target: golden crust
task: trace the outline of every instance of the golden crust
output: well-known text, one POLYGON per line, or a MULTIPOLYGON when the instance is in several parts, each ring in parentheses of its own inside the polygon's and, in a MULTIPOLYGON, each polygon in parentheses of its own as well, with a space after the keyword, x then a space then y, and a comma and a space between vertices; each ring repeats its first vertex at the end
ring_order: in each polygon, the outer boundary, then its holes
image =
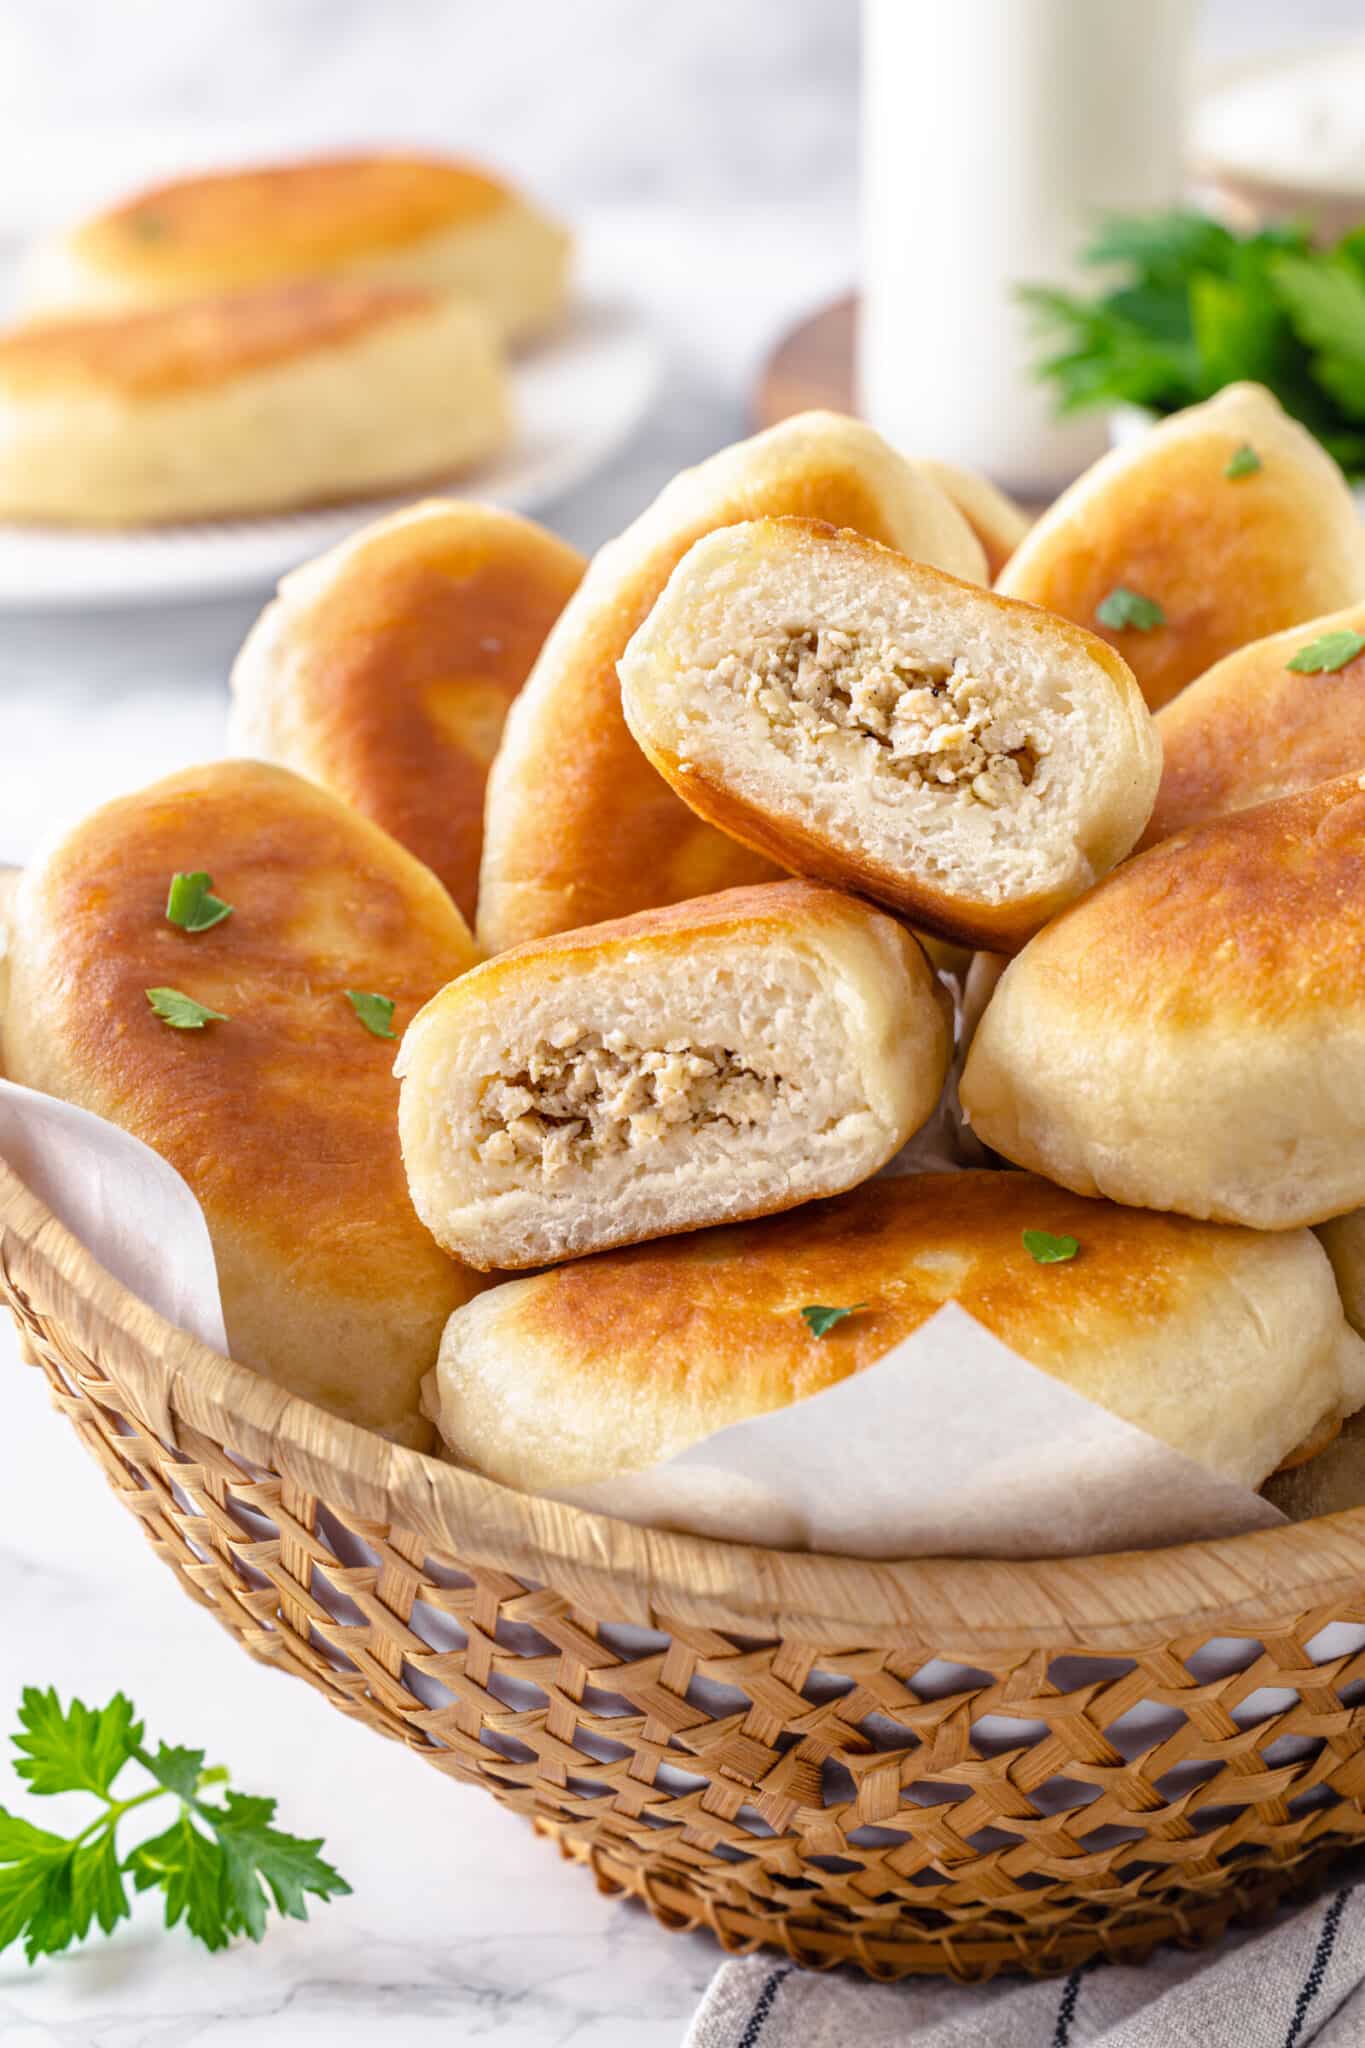
POLYGON ((873 1183, 777 1219, 606 1254, 562 1268, 527 1295, 516 1325, 527 1337, 563 1345, 610 1370, 613 1354, 628 1362, 630 1375, 694 1386, 698 1369, 714 1375, 713 1396, 737 1373, 747 1378, 756 1413, 799 1399, 871 1365, 953 1299, 1008 1345, 1045 1369, 1076 1349, 1083 1303, 1086 1340, 1117 1337, 1170 1315, 1219 1264, 1231 1242, 1248 1252, 1252 1234, 1082 1199, 1029 1174, 964 1173, 907 1176, 873 1183), (1021 1243, 1024 1228, 1076 1236, 1083 1253, 1065 1266, 1039 1266, 1021 1243), (868 1304, 814 1341, 798 1311, 807 1304, 848 1305, 868 1304))
POLYGON ((222 290, 278 278, 322 275, 367 257, 407 247, 427 236, 485 219, 513 200, 509 187, 471 164, 431 155, 342 155, 178 179, 148 189, 82 225, 72 237, 73 254, 86 263, 154 288, 222 290))
MULTIPOLYGON (((593 962, 606 950, 625 945, 647 947, 650 951, 688 953, 699 934, 750 935, 758 942, 768 930, 864 929, 872 918, 893 934, 899 929, 896 922, 855 897, 813 881, 791 877, 768 883, 745 885, 640 911, 618 918, 519 943, 480 963, 475 973, 440 991, 426 1009, 481 1004, 507 984, 515 987, 528 960, 547 976, 579 959, 593 962)), ((923 960, 923 950, 911 933, 900 930, 907 950, 923 960)))
POLYGON ((1119 868, 1039 935, 1037 958, 1053 987, 1063 976, 1080 1012, 1099 1018, 1158 1016, 1166 1026, 1194 1026, 1243 1013, 1269 1025, 1298 1016, 1318 1001, 1330 1010, 1365 1000, 1365 779, 1355 774, 1178 833, 1119 868))
POLYGON ((953 1300, 1030 1363, 1194 1457, 1254 1485, 1341 1408, 1343 1366, 1362 1355, 1345 1327, 1325 1259, 1307 1232, 1277 1238, 1084 1200, 1027 1174, 973 1172, 880 1180, 780 1217, 609 1253, 494 1289, 451 1320, 438 1373, 443 1433, 476 1466, 514 1484, 561 1488, 654 1462, 726 1424, 806 1398, 875 1363, 953 1300), (1066 1263, 1036 1264, 1021 1235, 1032 1228, 1075 1238, 1080 1250, 1066 1263), (860 1306, 818 1339, 805 1325, 804 1306, 860 1306))
POLYGON ((531 521, 475 503, 433 503, 388 519, 287 581, 240 655, 234 673, 239 736, 245 746, 314 777, 396 838, 437 874, 471 924, 476 902, 486 780, 509 706, 587 565, 575 549, 531 521))
POLYGON ((1319 1223, 1365 1202, 1365 778, 1354 774, 1181 832, 1128 862, 1043 930, 1005 972, 976 1031, 963 1074, 960 1100, 976 1134, 1001 1155, 1083 1193, 1272 1231, 1319 1223))
MULTIPOLYGON (((623 720, 616 664, 692 542, 719 527, 771 513, 820 519, 893 544, 908 544, 906 499, 895 498, 885 469, 909 470, 878 442, 879 468, 870 459, 868 430, 831 415, 800 417, 719 455, 675 481, 633 527, 603 550, 547 643, 508 729, 508 742, 491 778, 480 904, 480 938, 486 949, 773 877, 779 870, 698 819, 645 760, 623 720), (547 761, 556 765, 552 784, 543 773, 547 761)), ((965 522, 932 486, 914 477, 906 495, 923 494, 926 528, 941 507, 949 535, 970 559, 980 554, 965 522)))
POLYGON ((1141 845, 1153 845, 1186 827, 1298 791, 1365 766, 1365 654, 1332 673, 1302 674, 1286 665, 1302 649, 1326 633, 1345 630, 1365 634, 1365 602, 1254 642, 1232 653, 1193 683, 1157 716, 1164 757, 1162 780, 1155 808, 1141 845))
MULTIPOLYGON (((843 888, 857 890, 958 946, 1011 952, 1018 949, 1060 905, 1053 891, 994 904, 930 883, 926 878, 844 847, 834 847, 792 818, 761 807, 757 801, 716 780, 703 764, 635 735, 652 766, 697 815, 782 868, 843 888)), ((799 534, 829 541, 848 559, 853 577, 861 567, 878 580, 894 573, 948 601, 955 596, 976 615, 993 613, 1034 636, 1040 645, 1070 657, 1083 656, 1097 664, 1145 725, 1149 724, 1126 663, 1111 646, 1083 627, 913 561, 865 534, 813 520, 784 517, 750 522, 753 549, 778 554, 799 534)), ((1118 859, 1132 846, 1131 829, 1110 856, 1118 859)))
POLYGON ((32 322, 0 333, 0 390, 17 398, 60 396, 64 392, 105 391, 140 400, 153 400, 216 386, 252 372, 287 364, 351 342, 384 327, 426 313, 439 304, 438 294, 413 288, 345 283, 292 283, 241 293, 227 293, 143 311, 32 322))
POLYGON ((392 997, 397 1033, 437 986, 472 963, 474 949, 462 919, 433 877, 388 837, 313 784, 263 763, 225 762, 182 772, 94 813, 20 886, 6 1049, 12 1077, 76 1103, 129 1129, 175 1165, 203 1204, 217 1253, 230 1341, 242 1360, 351 1419, 392 1430, 411 1429, 421 1374, 432 1361, 445 1315, 479 1283, 439 1252, 413 1212, 399 1155, 392 1045, 362 1027, 343 991, 351 987, 392 997), (190 935, 164 918, 171 875, 203 868, 234 913, 209 931, 190 935), (229 1018, 202 1031, 174 1031, 153 1014, 145 990, 173 986, 229 1018))
POLYGON ((1365 534, 1340 472, 1321 447, 1258 386, 1236 385, 1156 428, 1136 446, 1112 452, 1063 494, 1023 540, 998 581, 1001 591, 1056 611, 1105 635, 1127 659, 1154 710, 1223 657, 1246 643, 1355 601, 1365 594, 1365 534), (1102 601, 1120 585, 1161 604, 1166 622, 1151 630, 1105 628, 1096 617, 1102 601), (1261 458, 1260 470, 1235 481, 1224 475, 1233 454, 1248 442, 1261 458))

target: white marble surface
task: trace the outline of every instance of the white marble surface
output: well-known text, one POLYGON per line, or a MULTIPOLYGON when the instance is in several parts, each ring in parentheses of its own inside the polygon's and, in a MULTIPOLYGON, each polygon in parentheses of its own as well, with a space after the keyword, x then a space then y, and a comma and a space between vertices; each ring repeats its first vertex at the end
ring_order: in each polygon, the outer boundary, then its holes
MULTIPOLYGON (((324 1836, 355 1897, 319 1908, 309 1925, 276 1924, 264 1944, 210 1957, 140 1902, 131 1928, 31 1971, 12 1952, 0 1959, 0 2040, 6 2048, 224 2048, 389 2043, 398 2048, 488 2042, 499 2048, 676 2048, 719 1956, 707 1938, 666 1934, 639 1908, 608 1900, 481 1791, 451 1784, 330 1708, 301 1685, 257 1667, 175 1587, 66 1425, 50 1410, 40 1374, 20 1366, 7 1318, 0 1327, 0 1584, 0 1734, 23 1684, 55 1685, 95 1701, 121 1687, 137 1702, 154 1737, 206 1747, 243 1788, 280 1796, 284 1827, 324 1836)), ((226 668, 259 600, 196 607, 0 619, 0 859, 23 861, 45 831, 112 793, 221 750, 226 668)), ((839 209, 674 214, 619 206, 594 215, 593 232, 668 336, 668 380, 655 416, 612 468, 545 517, 586 547, 625 523, 672 471, 745 430, 744 392, 765 343, 791 312, 844 284, 852 265, 839 209)), ((0 1804, 23 1804, 2 1762, 0 1804)))

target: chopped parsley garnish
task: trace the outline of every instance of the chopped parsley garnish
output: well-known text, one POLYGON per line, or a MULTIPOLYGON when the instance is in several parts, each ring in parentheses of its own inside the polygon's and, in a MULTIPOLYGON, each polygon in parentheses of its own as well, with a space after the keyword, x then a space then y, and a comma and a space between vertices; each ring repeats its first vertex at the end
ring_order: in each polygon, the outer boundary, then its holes
POLYGON ((357 1017, 368 1031, 378 1038, 396 1040, 399 1035, 391 1028, 395 1007, 394 1000, 380 994, 347 989, 345 993, 357 1017))
POLYGON ((1243 443, 1234 452, 1224 469, 1224 477, 1229 480, 1238 480, 1259 472, 1263 466, 1257 451, 1248 443, 1243 443))
POLYGON ((814 1337, 821 1338, 839 1322, 868 1306, 864 1301, 848 1306, 807 1305, 799 1311, 814 1337))
POLYGON ((1110 591, 1098 606, 1095 615, 1098 622, 1114 630, 1135 629, 1146 633, 1166 623, 1164 610, 1157 601, 1120 584, 1110 591))
POLYGON ((1365 650, 1365 636, 1347 629, 1339 629, 1328 632, 1299 650, 1286 665, 1290 671, 1306 674, 1336 673, 1353 661, 1365 650))
POLYGON ((232 914, 233 906, 213 894, 211 876, 205 871, 178 872, 173 876, 168 893, 165 915, 169 922, 189 932, 196 933, 210 929, 232 914))
POLYGON ((184 993, 172 988, 148 988, 143 992, 157 1017, 172 1028, 179 1030, 199 1030, 212 1021, 231 1021, 227 1016, 199 1003, 184 993))
POLYGON ((1022 1233, 1022 1241, 1031 1258, 1038 1264, 1064 1263, 1075 1258, 1080 1248, 1078 1240, 1072 1236, 1064 1234, 1055 1235, 1045 1230, 1037 1229, 1025 1229, 1022 1233))

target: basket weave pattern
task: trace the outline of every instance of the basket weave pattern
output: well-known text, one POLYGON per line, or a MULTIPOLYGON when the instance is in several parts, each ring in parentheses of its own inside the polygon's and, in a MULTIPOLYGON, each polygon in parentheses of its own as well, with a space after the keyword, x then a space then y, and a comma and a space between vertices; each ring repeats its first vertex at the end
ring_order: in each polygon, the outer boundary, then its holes
POLYGON ((1160 1938, 1210 1939, 1232 1914, 1268 1903, 1365 1830, 1365 1515, 1331 1518, 1329 1570, 1305 1576, 1300 1530, 1124 1561, 900 1567, 794 1558, 655 1535, 533 1502, 382 1445, 382 1484, 354 1468, 366 1440, 229 1365, 133 1303, 0 1165, 0 1287, 55 1400, 176 1577, 261 1661, 304 1678, 337 1706, 531 1819, 610 1888, 634 1892, 669 1926, 709 1926, 728 1949, 776 1946, 810 1966, 852 1961, 873 1975, 1068 1968, 1098 1953, 1139 1955, 1160 1938), (1145 1572, 1200 1569, 1199 1552, 1240 1558, 1221 1607, 1195 1601, 1184 1628, 1164 1631, 1122 1609, 1145 1572), (464 1540, 433 1542, 433 1516, 469 1511, 464 1540), (1065 1611, 1087 1580, 1104 1594, 1088 1626, 1065 1611), (721 1586, 696 1583, 712 1563, 731 1574, 721 1586))

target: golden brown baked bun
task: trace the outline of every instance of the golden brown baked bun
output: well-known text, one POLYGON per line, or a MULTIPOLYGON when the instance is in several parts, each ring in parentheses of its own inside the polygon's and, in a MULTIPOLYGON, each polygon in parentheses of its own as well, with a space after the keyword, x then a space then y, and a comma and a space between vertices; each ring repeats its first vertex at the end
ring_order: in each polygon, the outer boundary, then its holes
POLYGON ((859 891, 951 941, 1011 951, 1131 850, 1150 811, 1161 769, 1153 720, 1123 659, 1086 630, 919 564, 858 534, 788 517, 756 520, 710 533, 688 551, 619 663, 625 719, 645 755, 694 812, 788 869, 859 891))
POLYGON ((703 534, 747 518, 786 513, 821 518, 894 545, 918 559, 979 582, 985 573, 981 547, 952 503, 867 426, 838 415, 817 412, 797 416, 678 475, 624 534, 601 549, 550 637, 510 717, 490 779, 479 907, 479 936, 486 950, 774 876, 772 866, 697 819, 642 757, 622 718, 617 663, 684 553, 703 534))
POLYGON ((989 1002, 1009 963, 1009 957, 981 949, 973 955, 963 978, 959 1035, 959 1054, 964 1057, 989 1002))
POLYGON ((876 1362, 953 1299, 1030 1363, 1221 1476, 1255 1487, 1304 1440, 1365 1400, 1365 1345, 1346 1327, 1326 1257, 1307 1230, 1268 1236, 1086 1202, 1027 1175, 977 1172, 880 1181, 781 1218, 612 1253, 491 1288, 452 1315, 442 1343, 436 1385, 442 1435, 459 1456, 496 1480, 530 1490, 559 1491, 653 1465, 722 1427, 803 1399, 876 1362), (1028 1228, 1074 1236, 1081 1249, 1069 1263, 1037 1265, 1021 1241, 1028 1228), (818 1339, 805 1325, 802 1306, 866 1304, 818 1339))
POLYGON ((441 1254, 412 1211, 399 1154, 392 1042, 369 1033, 345 991, 391 998, 395 1033, 442 982, 476 957, 464 922, 434 877, 390 838, 315 785, 271 765, 225 762, 179 773, 99 809, 26 875, 16 895, 6 1049, 10 1078, 79 1105, 130 1130, 177 1168, 203 1206, 215 1252, 232 1355, 342 1417, 412 1443, 426 1440, 417 1401, 447 1314, 482 1283, 441 1254), (177 928, 165 916, 171 877, 205 870, 232 915, 200 932, 177 928), (225 1016, 198 1029, 175 1029, 155 1015, 146 991, 170 988, 225 1016))
POLYGON ((915 458, 915 465, 957 506, 983 547, 990 579, 998 577, 1034 522, 1026 512, 988 479, 970 470, 940 459, 915 458))
POLYGON ((577 551, 528 519, 474 502, 431 501, 382 519, 289 576, 248 637, 233 668, 230 738, 235 751, 279 762, 317 780, 386 830, 433 869, 472 925, 475 913, 486 779, 509 706, 586 566, 577 551))
POLYGON ((1309 432, 1283 412, 1268 390, 1239 383, 1165 421, 1133 445, 1111 451, 1064 493, 1023 539, 997 582, 1001 592, 1056 611, 1110 638, 1135 673, 1151 706, 1158 709, 1215 662, 1241 645, 1365 598, 1365 532, 1340 469, 1309 432), (1106 625, 1100 608, 1119 590, 1159 605, 1163 621, 1148 628, 1106 625), (1253 473, 1228 478, 1232 457, 1249 446, 1261 464, 1253 473))
POLYGON ((476 1267, 519 1269, 614 1245, 779 1209, 845 1188, 875 1172, 934 1111, 950 1054, 950 1008, 920 947, 897 923, 863 903, 805 882, 788 881, 725 893, 513 948, 446 987, 409 1026, 399 1057, 401 1142, 414 1203, 438 1241, 476 1267))
POLYGON ((1346 1318, 1355 1331, 1365 1334, 1365 1209, 1358 1209, 1322 1224, 1316 1233, 1330 1259, 1346 1318))
POLYGON ((509 431, 506 381, 494 336, 480 312, 452 296, 406 287, 321 282, 268 287, 139 312, 96 315, 31 325, 0 332, 0 517, 16 520, 115 526, 266 512, 394 490, 454 472, 496 451, 509 431))
POLYGON ((447 158, 390 153, 329 157, 187 177, 149 188, 35 250, 21 289, 26 306, 41 310, 144 308, 211 293, 305 279, 391 284, 458 293, 481 307, 501 337, 520 340, 555 319, 566 298, 570 240, 565 230, 500 180, 468 163, 447 158))
POLYGON ((1187 826, 1304 789, 1365 766, 1365 652, 1331 672, 1303 673, 1289 669, 1289 661, 1327 634, 1365 634, 1364 602, 1239 648, 1190 685, 1156 718, 1163 749, 1162 781, 1142 844, 1154 844, 1187 826))
POLYGON ((976 1031, 961 1083, 961 1100, 977 1136, 1007 1158, 1087 1195, 1273 1230, 1322 1221, 1365 1204, 1365 777, 1349 776, 1180 833, 1127 863, 1045 929, 1005 971, 976 1031))

